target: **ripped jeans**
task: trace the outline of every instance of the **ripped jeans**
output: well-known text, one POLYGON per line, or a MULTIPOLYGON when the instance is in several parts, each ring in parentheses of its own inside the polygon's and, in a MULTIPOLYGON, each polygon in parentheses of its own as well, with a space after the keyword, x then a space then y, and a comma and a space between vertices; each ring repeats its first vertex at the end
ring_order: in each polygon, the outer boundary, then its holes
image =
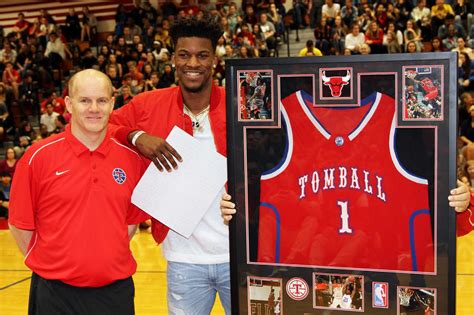
POLYGON ((199 315, 210 314, 215 301, 217 291, 226 315, 231 313, 230 290, 230 270, 228 263, 218 264, 194 264, 174 262, 168 261, 167 274, 167 287, 168 313, 174 315, 188 315, 195 314, 199 315))

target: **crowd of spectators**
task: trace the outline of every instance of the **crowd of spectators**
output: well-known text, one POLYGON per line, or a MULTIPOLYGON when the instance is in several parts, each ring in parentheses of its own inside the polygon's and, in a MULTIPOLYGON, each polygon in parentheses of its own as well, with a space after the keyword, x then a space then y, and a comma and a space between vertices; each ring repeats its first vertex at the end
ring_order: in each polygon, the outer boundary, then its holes
MULTIPOLYGON (((291 10, 286 11, 283 0, 242 0, 239 4, 227 0, 217 3, 204 0, 195 5, 177 4, 174 0, 166 1, 157 8, 145 1, 135 1, 134 6, 117 5, 114 31, 106 34, 98 34, 98 19, 85 5, 80 12, 70 8, 63 23, 57 23, 55 18, 44 9, 40 10, 39 17, 29 20, 20 12, 12 30, 6 34, 0 24, 0 144, 10 143, 5 149, 5 160, 0 162, 0 202, 8 199, 3 183, 13 176, 15 162, 31 144, 51 134, 63 131, 70 118, 64 103, 64 96, 68 94, 65 82, 70 75, 81 69, 94 68, 104 72, 110 77, 116 92, 116 109, 127 104, 137 93, 172 86, 176 83, 172 62, 173 46, 168 33, 171 23, 180 16, 210 14, 220 22, 224 33, 217 46, 216 53, 218 60, 214 73, 214 84, 225 85, 225 60, 233 58, 278 57, 278 48, 286 39, 285 32, 290 29, 312 29, 315 37, 299 52, 300 56, 371 54, 454 51, 459 52, 459 94, 472 91, 471 62, 474 58, 472 47, 474 43, 474 19, 469 1, 461 0, 434 0, 434 4, 425 0, 294 0, 291 10), (16 108, 18 113, 14 116, 11 108, 16 108)), ((474 103, 472 108, 462 101, 465 117, 470 119, 471 108, 474 117, 474 103)), ((471 139, 465 138, 474 143, 474 131, 471 139)))

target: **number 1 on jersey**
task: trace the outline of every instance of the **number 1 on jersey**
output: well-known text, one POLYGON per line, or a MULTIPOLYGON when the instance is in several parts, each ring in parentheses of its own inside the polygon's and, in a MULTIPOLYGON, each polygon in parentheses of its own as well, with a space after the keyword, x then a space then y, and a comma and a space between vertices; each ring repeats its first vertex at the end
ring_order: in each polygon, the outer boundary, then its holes
POLYGON ((337 205, 340 206, 341 210, 341 223, 342 227, 339 229, 339 233, 352 233, 352 229, 350 228, 349 227, 349 220, 348 207, 348 202, 346 201, 337 201, 337 205))

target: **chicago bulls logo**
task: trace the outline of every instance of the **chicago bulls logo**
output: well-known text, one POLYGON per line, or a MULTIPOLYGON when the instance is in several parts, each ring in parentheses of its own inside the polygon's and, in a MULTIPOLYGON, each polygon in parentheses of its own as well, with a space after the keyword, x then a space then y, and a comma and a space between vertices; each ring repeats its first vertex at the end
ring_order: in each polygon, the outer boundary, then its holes
POLYGON ((322 75, 321 78, 323 82, 323 86, 324 85, 328 86, 331 92, 331 96, 334 97, 340 97, 341 95, 342 90, 345 85, 348 85, 351 78, 350 72, 348 69, 347 72, 345 76, 337 76, 327 77, 325 71, 322 71, 322 75))

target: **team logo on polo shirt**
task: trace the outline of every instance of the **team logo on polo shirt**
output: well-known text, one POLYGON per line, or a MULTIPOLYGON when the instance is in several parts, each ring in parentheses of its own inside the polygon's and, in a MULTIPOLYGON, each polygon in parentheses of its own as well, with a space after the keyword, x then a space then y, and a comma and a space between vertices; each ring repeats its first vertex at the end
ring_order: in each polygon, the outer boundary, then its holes
POLYGON ((126 175, 125 171, 120 168, 115 168, 112 173, 114 180, 119 184, 123 184, 126 180, 126 175))

